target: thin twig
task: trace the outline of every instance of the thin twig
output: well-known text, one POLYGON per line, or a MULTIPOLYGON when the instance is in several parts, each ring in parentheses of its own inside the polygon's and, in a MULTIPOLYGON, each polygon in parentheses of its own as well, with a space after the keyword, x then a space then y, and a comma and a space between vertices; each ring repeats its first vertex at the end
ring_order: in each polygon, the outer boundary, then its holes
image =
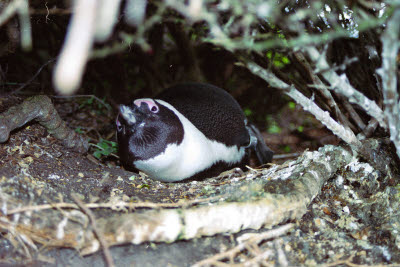
POLYGON ((94 234, 95 234, 102 247, 105 259, 107 266, 111 267, 115 266, 107 243, 103 234, 97 226, 95 217, 93 214, 85 205, 79 198, 76 194, 71 194, 72 199, 73 199, 82 211, 88 216, 92 226, 94 234))
POLYGON ((372 118, 368 123, 364 130, 362 134, 367 138, 369 138, 376 129, 377 128, 379 124, 378 121, 374 118, 372 118))
POLYGON ((346 100, 343 96, 339 96, 344 100, 342 102, 347 111, 348 111, 350 115, 349 117, 353 119, 356 123, 360 130, 364 130, 365 126, 366 127, 365 123, 364 123, 359 115, 355 110, 351 104, 347 101, 346 100))
POLYGON ((50 9, 46 7, 46 9, 38 9, 30 8, 29 12, 31 16, 32 15, 46 15, 47 20, 49 15, 70 15, 72 12, 72 10, 68 8, 57 8, 55 7, 50 9))
POLYGON ((52 98, 66 99, 73 98, 92 98, 94 99, 100 103, 104 106, 105 106, 108 111, 110 111, 112 110, 109 104, 108 104, 101 99, 94 95, 53 95, 52 98))
POLYGON ((263 262, 264 262, 264 264, 269 257, 273 256, 273 252, 270 250, 266 250, 261 253, 253 258, 247 261, 242 265, 245 267, 260 266, 264 266, 260 264, 263 262))
POLYGON ((219 253, 211 257, 198 262, 193 265, 194 267, 207 266, 218 266, 221 262, 220 261, 224 259, 230 258, 234 258, 238 253, 245 249, 247 244, 255 244, 257 245, 263 241, 269 239, 275 238, 284 234, 288 232, 292 228, 296 225, 291 223, 279 227, 253 236, 244 242, 241 243, 233 248, 221 253, 219 253))
POLYGON ((19 87, 9 94, 12 94, 10 95, 16 94, 23 89, 28 85, 32 83, 40 73, 43 69, 45 67, 49 64, 55 61, 56 59, 57 58, 52 58, 42 65, 38 70, 29 80, 24 83, 19 87))
POLYGON ((339 70, 343 71, 346 70, 347 66, 353 63, 358 61, 358 58, 356 57, 352 57, 354 58, 345 58, 345 59, 342 64, 333 66, 331 68, 331 66, 325 69, 320 69, 314 74, 321 74, 325 72, 335 71, 335 72, 339 70))

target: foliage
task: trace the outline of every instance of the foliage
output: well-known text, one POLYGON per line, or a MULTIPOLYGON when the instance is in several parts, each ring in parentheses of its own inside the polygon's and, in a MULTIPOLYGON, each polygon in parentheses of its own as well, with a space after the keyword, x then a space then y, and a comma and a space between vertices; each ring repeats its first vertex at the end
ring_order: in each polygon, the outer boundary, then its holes
POLYGON ((111 111, 111 106, 105 100, 107 99, 104 97, 101 99, 100 99, 93 95, 92 95, 88 98, 82 101, 79 107, 79 108, 83 108, 88 107, 97 114, 101 115, 102 114, 106 114, 111 111))
POLYGON ((268 59, 269 60, 273 62, 274 66, 275 66, 278 68, 282 68, 286 65, 290 64, 290 61, 288 57, 283 55, 284 54, 276 53, 272 52, 274 51, 267 51, 266 56, 268 59))
POLYGON ((267 131, 268 133, 273 134, 279 134, 282 130, 281 128, 273 117, 274 116, 268 115, 266 117, 266 122, 268 126, 267 131))
POLYGON ((81 127, 76 127, 75 130, 76 133, 83 134, 84 132, 81 127))
POLYGON ((95 148, 93 154, 97 159, 101 159, 102 157, 106 157, 111 155, 115 156, 115 155, 117 151, 117 147, 118 147, 116 142, 110 141, 104 139, 100 139, 100 141, 96 144, 90 144, 95 148))

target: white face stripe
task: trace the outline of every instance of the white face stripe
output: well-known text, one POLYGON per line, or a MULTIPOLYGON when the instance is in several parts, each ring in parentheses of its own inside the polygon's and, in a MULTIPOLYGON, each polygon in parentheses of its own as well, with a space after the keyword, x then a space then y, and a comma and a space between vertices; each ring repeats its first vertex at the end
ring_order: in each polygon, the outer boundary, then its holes
POLYGON ((132 124, 136 123, 136 119, 134 115, 134 114, 130 108, 124 105, 120 105, 120 113, 127 122, 128 124, 132 124))
POLYGON ((166 107, 174 112, 180 120, 184 129, 184 137, 180 145, 172 144, 168 145, 164 153, 150 159, 135 162, 135 166, 155 179, 168 182, 179 181, 189 177, 212 166, 215 162, 222 161, 233 164, 241 161, 245 153, 245 148, 238 149, 237 146, 228 147, 221 143, 207 139, 204 134, 200 131, 184 116, 171 105, 165 101, 156 99, 156 102, 166 107))

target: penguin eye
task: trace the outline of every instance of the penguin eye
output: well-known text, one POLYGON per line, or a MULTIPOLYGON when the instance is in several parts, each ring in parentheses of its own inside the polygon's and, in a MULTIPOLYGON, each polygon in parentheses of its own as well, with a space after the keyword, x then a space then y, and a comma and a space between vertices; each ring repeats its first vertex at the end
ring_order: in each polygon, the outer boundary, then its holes
POLYGON ((120 133, 123 129, 124 131, 124 128, 125 126, 121 124, 119 120, 117 118, 116 124, 118 133, 119 131, 120 133))
POLYGON ((157 106, 152 106, 151 110, 153 113, 157 113, 159 110, 157 106))
POLYGON ((117 123, 117 130, 119 133, 122 129, 122 125, 118 122, 117 123))

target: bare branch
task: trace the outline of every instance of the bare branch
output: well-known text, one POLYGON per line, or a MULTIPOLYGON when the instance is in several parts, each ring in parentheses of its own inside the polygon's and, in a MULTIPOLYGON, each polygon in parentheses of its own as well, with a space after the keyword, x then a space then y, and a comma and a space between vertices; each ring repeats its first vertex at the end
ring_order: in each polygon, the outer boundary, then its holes
POLYGON ((297 50, 294 54, 294 55, 297 59, 308 72, 314 84, 313 87, 314 87, 318 88, 320 93, 323 95, 327 102, 330 108, 334 111, 337 116, 339 121, 346 126, 346 127, 351 128, 352 124, 349 121, 347 117, 343 114, 331 93, 315 72, 313 70, 310 65, 307 61, 302 53, 298 51, 297 50))
POLYGON ((21 45, 24 50, 30 50, 32 46, 31 28, 29 10, 29 5, 28 0, 14 0, 8 4, 6 8, 1 12, 0 17, 0 26, 7 21, 17 13, 19 17, 20 25, 21 41, 21 45))
POLYGON ((306 97, 301 93, 297 89, 291 88, 286 94, 288 95, 303 107, 307 111, 311 113, 322 123, 336 135, 340 138, 347 143, 351 145, 359 146, 361 145, 359 141, 353 132, 348 128, 343 127, 343 126, 331 118, 331 117, 327 111, 323 111, 320 107, 317 106, 313 100, 306 97))
POLYGON ((147 42, 144 37, 145 32, 147 31, 162 19, 162 15, 165 10, 165 5, 161 4, 154 15, 143 22, 137 30, 136 34, 130 34, 122 32, 118 35, 122 40, 115 43, 107 47, 95 49, 91 52, 90 57, 91 59, 96 58, 103 58, 108 56, 111 54, 119 53, 124 51, 130 47, 134 44, 140 45, 142 49, 146 51, 150 48, 147 42))
POLYGON ((72 94, 80 84, 85 66, 91 50, 94 40, 94 36, 96 20, 97 0, 78 0, 74 2, 73 11, 73 15, 68 29, 68 33, 54 71, 53 81, 56 88, 61 94, 72 94))
POLYGON ((323 70, 322 75, 331 85, 334 90, 340 94, 344 95, 351 103, 355 103, 365 110, 367 114, 374 118, 376 118, 382 128, 387 129, 387 127, 382 109, 373 101, 368 98, 351 86, 347 79, 345 73, 340 76, 334 71, 330 67, 324 55, 323 55, 314 47, 305 47, 304 49, 309 57, 316 63, 317 70, 323 70))
POLYGON ((391 140, 394 144, 396 146, 397 154, 400 158, 400 109, 399 96, 397 90, 397 71, 398 69, 396 59, 398 55, 399 46, 400 16, 400 6, 397 6, 397 8, 394 12, 392 18, 388 21, 386 29, 381 38, 383 46, 382 51, 382 68, 376 71, 382 77, 383 97, 384 97, 385 113, 389 126, 390 136, 391 140))
POLYGON ((29 4, 28 0, 22 0, 18 9, 19 21, 20 21, 21 43, 22 48, 26 51, 29 51, 32 47, 32 42, 31 25, 29 11, 29 4))
POLYGON ((111 1, 107 0, 97 0, 99 1, 98 5, 98 9, 96 13, 96 19, 94 36, 96 41, 102 42, 109 38, 113 31, 114 27, 118 20, 120 6, 121 0, 115 0, 111 1))
POLYGON ((354 133, 349 129, 344 127, 330 117, 329 113, 323 110, 315 104, 313 100, 309 99, 293 87, 288 85, 277 77, 272 73, 262 68, 256 64, 252 62, 248 62, 247 66, 251 72, 268 82, 271 86, 286 91, 284 92, 303 107, 303 108, 311 113, 329 129, 336 135, 348 144, 353 145, 360 146, 360 144, 354 133))
POLYGON ((342 102, 345 108, 349 113, 350 115, 349 117, 353 119, 359 128, 359 129, 364 130, 365 126, 366 127, 365 123, 364 123, 359 115, 355 110, 353 107, 343 96, 339 95, 343 101, 342 102))
POLYGON ((12 17, 16 14, 21 4, 22 0, 15 0, 11 2, 2 10, 2 11, 0 14, 0 26, 4 24, 6 22, 12 17))
POLYGON ((126 4, 125 10, 126 14, 125 16, 125 20, 129 25, 136 26, 140 25, 143 21, 145 16, 146 11, 147 1, 145 0, 128 0, 126 4))

